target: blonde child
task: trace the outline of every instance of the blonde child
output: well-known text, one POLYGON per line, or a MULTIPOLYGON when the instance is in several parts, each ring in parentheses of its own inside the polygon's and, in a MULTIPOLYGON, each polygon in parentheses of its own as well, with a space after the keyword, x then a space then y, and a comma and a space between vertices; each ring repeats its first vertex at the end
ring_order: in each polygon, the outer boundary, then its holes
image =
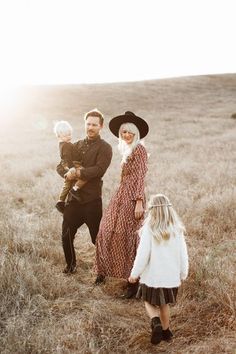
MULTIPOLYGON (((61 160, 59 165, 61 165, 65 171, 69 171, 70 168, 78 168, 78 167, 82 168, 81 163, 77 161, 73 161, 73 145, 71 141, 72 139, 72 132, 73 130, 70 124, 66 121, 58 121, 54 127, 54 132, 58 138, 59 144, 59 148, 61 160)), ((59 200, 57 201, 56 206, 57 210, 63 213, 64 212, 65 204, 66 199, 69 192, 72 188, 76 191, 83 186, 87 182, 81 180, 73 181, 65 179, 63 187, 59 196, 59 200)))
POLYGON ((182 280, 186 279, 188 272, 188 259, 187 248, 184 236, 185 228, 169 200, 164 194, 158 194, 151 197, 149 203, 148 214, 140 231, 140 241, 132 270, 129 278, 129 282, 134 283, 139 280, 140 282, 137 297, 144 300, 146 311, 151 320, 151 344, 158 344, 162 340, 169 341, 173 335, 169 328, 169 303, 176 303, 177 292, 182 280))

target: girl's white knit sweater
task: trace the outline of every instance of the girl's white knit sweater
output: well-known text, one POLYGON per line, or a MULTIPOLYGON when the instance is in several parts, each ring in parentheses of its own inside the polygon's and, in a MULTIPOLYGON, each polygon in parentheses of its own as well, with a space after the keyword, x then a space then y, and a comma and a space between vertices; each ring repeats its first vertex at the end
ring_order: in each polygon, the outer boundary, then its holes
POLYGON ((168 288, 177 287, 181 284, 181 280, 187 279, 188 271, 188 259, 187 248, 184 236, 182 232, 177 233, 172 232, 172 234, 168 240, 162 240, 159 244, 153 236, 147 221, 142 228, 140 234, 140 241, 131 274, 132 277, 136 278, 140 277, 140 283, 144 284, 150 287, 158 288, 161 287, 168 288))

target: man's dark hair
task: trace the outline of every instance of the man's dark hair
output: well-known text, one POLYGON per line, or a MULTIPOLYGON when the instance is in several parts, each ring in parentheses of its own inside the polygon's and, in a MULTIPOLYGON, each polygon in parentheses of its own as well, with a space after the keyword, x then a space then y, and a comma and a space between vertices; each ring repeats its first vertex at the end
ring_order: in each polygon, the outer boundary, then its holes
POLYGON ((91 116, 98 117, 99 119, 100 125, 102 126, 104 122, 104 118, 102 114, 99 110, 95 109, 94 109, 90 111, 85 114, 84 118, 85 122, 89 116, 91 116))

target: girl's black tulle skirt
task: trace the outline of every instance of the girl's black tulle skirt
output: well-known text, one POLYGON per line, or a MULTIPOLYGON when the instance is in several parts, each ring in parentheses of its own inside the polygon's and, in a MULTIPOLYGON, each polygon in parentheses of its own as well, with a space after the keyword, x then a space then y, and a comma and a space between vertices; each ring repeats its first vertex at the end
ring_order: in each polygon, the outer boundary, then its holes
POLYGON ((176 300, 178 291, 178 287, 172 288, 158 288, 148 287, 147 285, 140 283, 136 296, 138 298, 151 304, 152 305, 156 305, 158 306, 166 304, 172 304, 176 303, 176 300))

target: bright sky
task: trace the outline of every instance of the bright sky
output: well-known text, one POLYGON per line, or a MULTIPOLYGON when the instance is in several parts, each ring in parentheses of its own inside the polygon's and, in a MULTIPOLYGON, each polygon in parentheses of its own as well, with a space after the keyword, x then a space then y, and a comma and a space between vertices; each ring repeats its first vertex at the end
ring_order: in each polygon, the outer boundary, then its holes
POLYGON ((27 84, 53 84, 128 81, 216 73, 231 73, 236 72, 235 17, 235 0, 50 0, 0 0, 0 41, 1 45, 0 66, 0 91, 9 86, 27 84))

